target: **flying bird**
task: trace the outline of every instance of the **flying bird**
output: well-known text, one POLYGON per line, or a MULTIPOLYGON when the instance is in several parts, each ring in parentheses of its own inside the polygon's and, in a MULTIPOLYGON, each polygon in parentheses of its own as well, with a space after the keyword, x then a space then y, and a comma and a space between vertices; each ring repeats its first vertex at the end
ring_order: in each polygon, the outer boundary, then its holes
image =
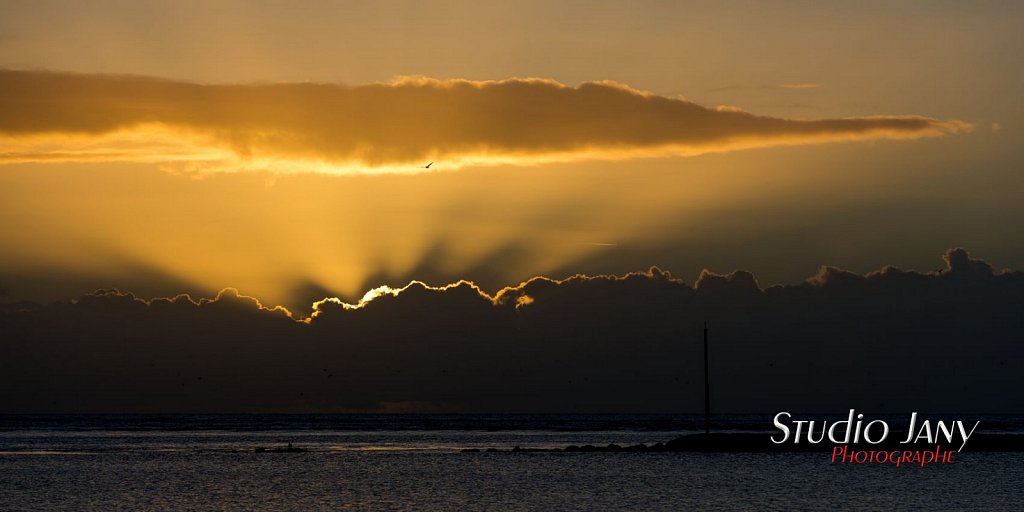
POLYGON ((428 169, 429 169, 434 162, 431 162, 426 165, 421 168, 428 169))

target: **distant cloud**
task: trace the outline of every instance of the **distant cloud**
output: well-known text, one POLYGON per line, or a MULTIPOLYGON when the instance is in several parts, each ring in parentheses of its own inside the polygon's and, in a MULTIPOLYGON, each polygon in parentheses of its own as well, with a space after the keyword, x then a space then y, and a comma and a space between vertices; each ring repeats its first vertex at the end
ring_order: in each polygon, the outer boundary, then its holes
MULTIPOLYGON (((429 170, 453 169, 469 163, 533 162, 696 154, 756 147, 885 138, 905 139, 946 135, 971 129, 968 123, 917 116, 876 116, 834 119, 796 120, 759 116, 734 108, 707 108, 682 99, 659 96, 609 81, 585 82, 573 88, 551 80, 534 78, 485 81, 403 78, 390 83, 353 86, 313 83, 266 83, 235 85, 210 85, 142 77, 0 70, 0 163, 127 160, 178 163, 189 170, 252 169, 345 173, 372 172, 426 172, 425 162, 437 161, 429 170)), ((817 84, 789 84, 782 87, 807 88, 817 84)))
POLYGON ((789 84, 780 84, 778 87, 786 89, 813 89, 820 88, 822 84, 814 83, 793 83, 789 84))
POLYGON ((779 89, 796 90, 804 90, 821 88, 824 84, 805 82, 799 83, 765 84, 745 84, 729 85, 717 87, 707 90, 708 93, 714 93, 734 91, 779 90, 779 89))
POLYGON ((301 320, 229 289, 212 299, 194 300, 186 296, 146 301, 116 290, 102 290, 73 302, 0 304, 0 411, 438 411, 698 411, 702 397, 701 324, 711 322, 712 395, 718 411, 773 412, 779 410, 844 411, 849 408, 875 412, 938 411, 1023 412, 1024 395, 1007 391, 1024 388, 1024 328, 1019 309, 1024 300, 1024 273, 998 271, 959 248, 946 252, 944 269, 923 274, 889 267, 863 275, 828 266, 804 284, 761 288, 754 276, 742 270, 723 275, 704 271, 693 287, 657 268, 624 276, 576 276, 561 280, 538 277, 490 295, 467 281, 435 288, 416 281, 401 289, 379 288, 354 305, 330 298, 316 303, 314 318, 301 320))

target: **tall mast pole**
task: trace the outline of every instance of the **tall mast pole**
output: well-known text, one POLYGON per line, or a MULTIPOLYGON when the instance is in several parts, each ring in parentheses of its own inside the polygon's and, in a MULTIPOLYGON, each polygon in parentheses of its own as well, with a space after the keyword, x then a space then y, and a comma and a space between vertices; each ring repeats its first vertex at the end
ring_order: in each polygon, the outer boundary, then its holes
POLYGON ((705 434, 710 434, 710 404, 709 381, 709 368, 708 345, 708 335, 707 322, 705 319, 703 332, 704 354, 704 420, 705 434))

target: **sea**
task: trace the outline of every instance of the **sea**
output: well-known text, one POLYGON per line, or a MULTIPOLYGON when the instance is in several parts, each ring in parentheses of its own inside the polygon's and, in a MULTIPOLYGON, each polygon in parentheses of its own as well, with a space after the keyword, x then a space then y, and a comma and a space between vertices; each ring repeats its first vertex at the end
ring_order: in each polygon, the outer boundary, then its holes
MULTIPOLYGON (((679 453, 531 452, 522 449, 592 445, 654 443, 704 429, 700 415, 364 414, 282 415, 0 415, 0 511, 288 510, 446 510, 545 511, 572 510, 1024 510, 1024 453, 959 453, 954 464, 896 466, 889 464, 832 464, 829 446, 816 453, 679 453), (290 444, 301 452, 274 451, 290 444)), ((772 415, 723 415, 714 417, 715 432, 770 432, 772 415)), ((981 417, 981 429, 994 432, 1021 432, 1024 418, 1011 416, 981 417)))

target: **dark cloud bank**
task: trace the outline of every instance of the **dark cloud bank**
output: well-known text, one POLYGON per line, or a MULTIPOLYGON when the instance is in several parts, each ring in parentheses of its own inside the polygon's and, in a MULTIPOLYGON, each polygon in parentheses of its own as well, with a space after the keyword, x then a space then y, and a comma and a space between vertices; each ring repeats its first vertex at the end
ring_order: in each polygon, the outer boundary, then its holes
POLYGON ((803 284, 761 289, 752 275, 741 270, 725 276, 707 272, 692 286, 657 269, 621 277, 575 277, 560 281, 538 278, 489 296, 466 282, 437 289, 414 283, 397 295, 382 295, 356 310, 328 300, 307 324, 228 289, 213 300, 157 299, 147 303, 120 291, 100 291, 72 302, 43 305, 20 303, 0 306, 0 412, 136 411, 428 411, 701 411, 701 323, 706 317, 711 323, 713 398, 717 411, 846 411, 1019 412, 1024 411, 1024 272, 997 271, 959 249, 947 252, 945 270, 923 274, 889 267, 863 276, 827 266, 803 284))

